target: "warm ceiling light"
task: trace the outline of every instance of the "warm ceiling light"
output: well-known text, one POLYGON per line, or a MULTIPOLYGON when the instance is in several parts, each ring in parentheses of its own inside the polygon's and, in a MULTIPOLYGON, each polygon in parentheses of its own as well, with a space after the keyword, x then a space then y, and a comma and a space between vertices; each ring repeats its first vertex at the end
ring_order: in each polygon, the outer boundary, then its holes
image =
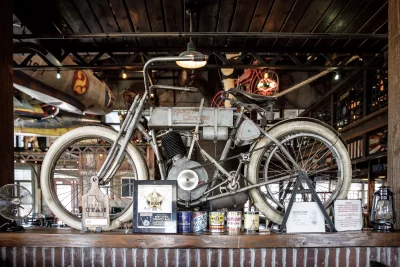
MULTIPOLYGON (((196 47, 191 38, 190 36, 190 40, 187 45, 187 51, 182 52, 179 56, 182 57, 187 57, 191 59, 189 60, 190 59, 180 61, 176 61, 177 65, 183 68, 193 69, 200 68, 206 65, 208 57, 197 51, 196 52, 196 47)), ((193 10, 189 9, 185 12, 190 16, 190 32, 192 32, 192 28, 193 10)))
POLYGON ((200 68, 206 65, 207 63, 207 56, 204 55, 196 50, 195 44, 191 41, 190 41, 187 46, 187 51, 182 52, 179 56, 182 57, 190 57, 193 59, 189 61, 176 61, 176 64, 183 68, 193 69, 200 68))
POLYGON ((127 75, 123 69, 122 71, 122 78, 125 79, 127 78, 127 75))
POLYGON ((334 79, 337 80, 339 80, 340 77, 338 72, 336 72, 334 79))

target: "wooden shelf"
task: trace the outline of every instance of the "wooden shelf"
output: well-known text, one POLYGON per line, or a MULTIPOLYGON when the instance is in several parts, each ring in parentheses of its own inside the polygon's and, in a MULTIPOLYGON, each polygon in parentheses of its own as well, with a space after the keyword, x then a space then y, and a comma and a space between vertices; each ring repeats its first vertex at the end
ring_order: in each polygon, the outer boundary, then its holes
POLYGON ((6 233, 0 234, 0 247, 77 247, 90 248, 94 247, 111 248, 169 248, 173 249, 182 248, 285 248, 352 247, 375 247, 400 246, 400 232, 390 233, 376 233, 368 230, 349 232, 325 233, 295 234, 281 234, 266 232, 262 232, 255 234, 249 234, 241 233, 237 235, 229 235, 228 233, 216 234, 207 233, 201 234, 127 234, 123 231, 118 231, 98 233, 81 233, 77 230, 65 229, 34 228, 28 229, 24 232, 6 233))

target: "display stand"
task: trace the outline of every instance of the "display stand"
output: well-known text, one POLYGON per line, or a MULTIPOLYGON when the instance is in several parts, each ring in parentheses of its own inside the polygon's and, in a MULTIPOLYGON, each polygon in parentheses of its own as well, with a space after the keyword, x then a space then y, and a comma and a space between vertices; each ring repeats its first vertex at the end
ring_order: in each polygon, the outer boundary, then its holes
POLYGON ((311 193, 314 198, 314 199, 322 213, 325 219, 329 226, 331 232, 336 232, 336 231, 335 227, 325 209, 312 184, 311 180, 305 172, 303 171, 304 172, 300 172, 299 176, 294 186, 292 194, 285 213, 282 223, 278 231, 279 233, 283 233, 284 230, 292 208, 294 202, 297 194, 306 193, 311 193), (304 189, 302 186, 302 181, 305 181, 308 186, 308 189, 304 189))
POLYGON ((109 200, 108 196, 101 191, 99 187, 99 181, 98 177, 94 176, 90 178, 91 186, 89 190, 86 194, 82 196, 82 232, 87 232, 89 228, 95 229, 95 232, 101 232, 103 227, 108 227, 110 224, 110 216, 109 218, 110 211, 109 200))

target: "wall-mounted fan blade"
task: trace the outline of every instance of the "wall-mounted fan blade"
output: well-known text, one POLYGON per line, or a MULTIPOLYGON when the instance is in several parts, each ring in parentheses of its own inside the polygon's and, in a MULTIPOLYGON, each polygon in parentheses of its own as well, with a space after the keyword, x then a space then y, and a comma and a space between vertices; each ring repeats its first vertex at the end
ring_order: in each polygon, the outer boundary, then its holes
POLYGON ((13 220, 20 220, 28 216, 31 212, 33 208, 33 198, 31 194, 25 187, 15 184, 9 184, 0 188, 0 215, 8 219, 13 220))

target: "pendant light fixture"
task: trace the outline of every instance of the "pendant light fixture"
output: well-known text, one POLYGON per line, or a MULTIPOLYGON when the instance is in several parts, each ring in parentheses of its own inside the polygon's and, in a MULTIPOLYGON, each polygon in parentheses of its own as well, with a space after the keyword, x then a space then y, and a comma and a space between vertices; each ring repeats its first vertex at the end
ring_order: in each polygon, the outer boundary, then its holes
MULTIPOLYGON (((196 52, 196 47, 193 41, 191 36, 190 40, 187 45, 187 51, 180 53, 179 57, 189 57, 193 59, 190 61, 187 60, 183 61, 176 61, 176 64, 183 68, 193 69, 200 68, 206 65, 208 57, 197 51, 196 52)), ((192 10, 190 9, 185 12, 188 13, 190 17, 190 32, 192 32, 192 10)))

